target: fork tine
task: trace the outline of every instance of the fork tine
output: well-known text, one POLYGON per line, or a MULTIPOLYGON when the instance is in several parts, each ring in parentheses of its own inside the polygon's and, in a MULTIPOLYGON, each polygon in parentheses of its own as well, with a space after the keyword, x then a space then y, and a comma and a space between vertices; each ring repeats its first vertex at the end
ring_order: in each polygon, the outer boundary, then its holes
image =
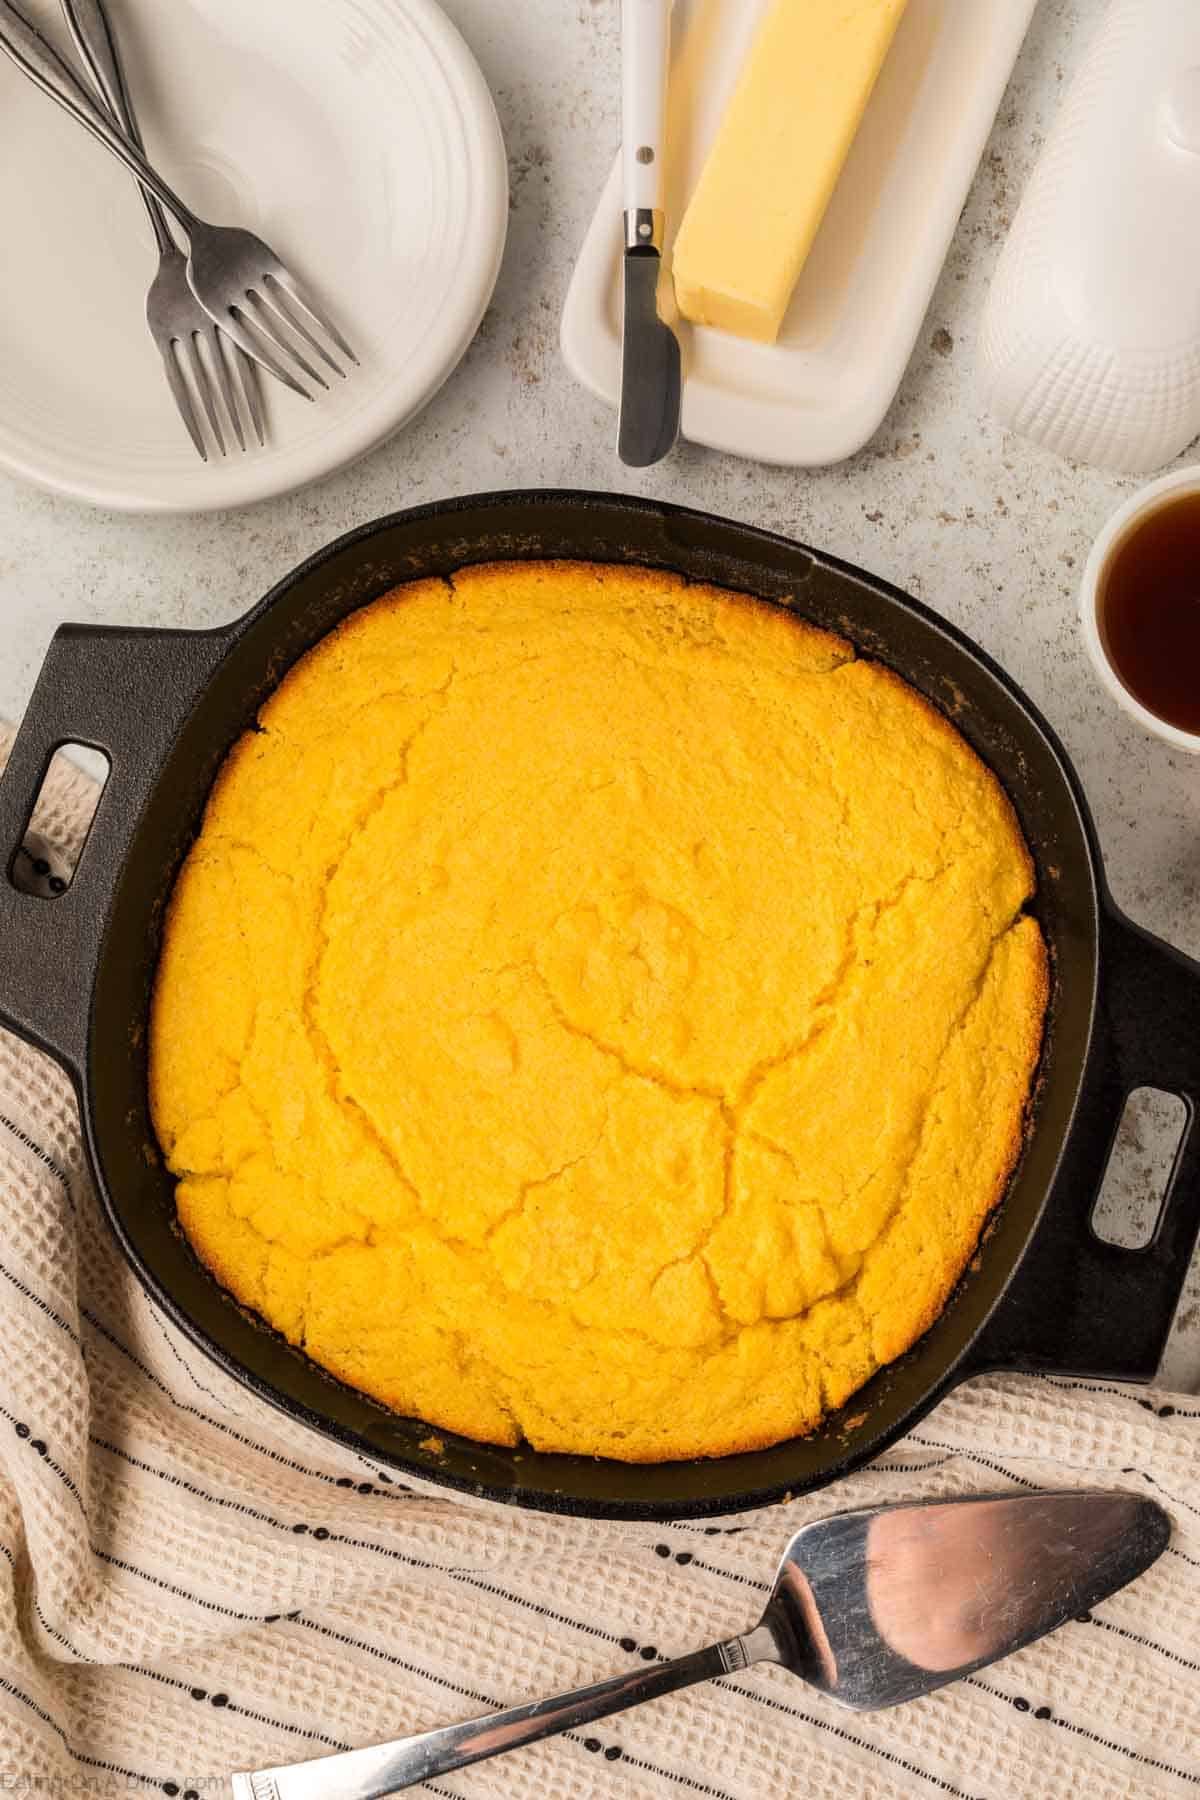
POLYGON ((279 319, 292 331, 306 342, 339 377, 345 378, 345 371, 336 361, 329 351, 309 327, 302 316, 302 307, 289 293, 286 287, 269 273, 263 277, 264 303, 270 305, 279 319))
POLYGON ((272 282, 282 289, 299 308, 308 315, 315 325, 324 330, 348 359, 357 366, 359 360, 344 337, 333 322, 318 305, 307 290, 302 288, 290 271, 281 264, 265 275, 264 282, 272 282))
POLYGON ((266 345, 257 329, 252 329, 253 323, 238 305, 230 305, 222 319, 222 328, 236 345, 253 361, 259 364, 290 389, 306 400, 311 400, 312 396, 294 377, 266 345))
POLYGON ((187 358, 194 386, 199 396, 221 456, 227 453, 213 394, 212 381, 206 365, 201 347, 201 333, 195 329, 187 339, 179 340, 183 355, 187 358))
POLYGON ((160 345, 165 376, 180 415, 198 454, 205 463, 209 460, 208 453, 195 413, 190 393, 181 373, 176 353, 175 339, 160 345))
POLYGON ((242 398, 253 425, 260 447, 265 446, 265 426, 255 364, 237 344, 228 339, 242 398))
POLYGON ((255 289, 248 289, 246 298, 253 308, 253 312, 242 315, 277 348, 292 359, 310 379, 327 389, 328 383, 318 370, 308 361, 292 341, 282 333, 275 321, 278 317, 255 289))
POLYGON ((246 447, 241 417, 238 411, 227 362, 223 349, 222 333, 215 325, 211 325, 206 335, 209 358, 214 366, 224 404, 240 449, 244 452, 246 447))

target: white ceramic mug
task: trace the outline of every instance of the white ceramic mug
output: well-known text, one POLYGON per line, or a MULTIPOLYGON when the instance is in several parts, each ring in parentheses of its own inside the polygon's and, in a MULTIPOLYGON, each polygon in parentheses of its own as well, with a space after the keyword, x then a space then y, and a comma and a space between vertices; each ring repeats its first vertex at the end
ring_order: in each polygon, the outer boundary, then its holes
POLYGON ((1147 731, 1186 753, 1200 755, 1200 735, 1173 725, 1142 704, 1123 681, 1106 648, 1100 622, 1100 604, 1105 574, 1117 546, 1137 522, 1172 498, 1189 493, 1200 493, 1200 465, 1194 465, 1156 480, 1138 490, 1110 516, 1094 543, 1083 572, 1080 599, 1081 623, 1085 646, 1101 681, 1117 703, 1147 731))

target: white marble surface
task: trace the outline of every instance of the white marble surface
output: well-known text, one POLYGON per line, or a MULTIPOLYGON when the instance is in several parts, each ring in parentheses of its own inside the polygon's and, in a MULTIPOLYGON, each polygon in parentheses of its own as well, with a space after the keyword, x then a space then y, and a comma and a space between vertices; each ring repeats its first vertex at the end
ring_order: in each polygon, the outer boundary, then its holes
MULTIPOLYGON (((542 484, 633 490, 696 504, 793 534, 877 571, 962 625, 1013 673, 1065 739, 1094 807, 1117 899, 1137 920, 1200 956, 1200 765, 1147 739, 1103 697, 1085 662, 1073 619, 1076 582, 1091 535, 1131 483, 1028 449, 981 416, 972 371, 973 336, 999 245, 1055 106, 1097 13, 1095 0, 1041 0, 903 386, 875 442, 848 464, 812 474, 758 467, 684 445, 670 462, 644 475, 622 470, 613 454, 614 418, 569 381, 557 352, 557 326, 571 263, 617 143, 618 0, 531 0, 502 8, 490 0, 444 0, 489 77, 508 141, 512 184, 511 234, 495 301, 465 362, 421 418, 363 463, 298 495, 238 513, 166 520, 101 514, 0 478, 0 716, 18 717, 53 629, 62 619, 197 626, 235 617, 301 557, 349 527, 399 506, 472 490, 542 484)), ((1163 1375, 1180 1385, 1200 1386, 1200 1269, 1194 1266, 1163 1375)), ((1123 1205, 1144 1210, 1136 1147, 1123 1205)))

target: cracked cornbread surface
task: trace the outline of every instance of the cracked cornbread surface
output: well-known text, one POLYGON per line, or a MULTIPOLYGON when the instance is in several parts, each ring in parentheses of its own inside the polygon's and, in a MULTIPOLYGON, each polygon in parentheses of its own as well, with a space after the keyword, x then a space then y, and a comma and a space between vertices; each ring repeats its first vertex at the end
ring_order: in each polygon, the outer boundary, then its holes
POLYGON ((294 668, 228 757, 172 899, 151 1016, 151 1099, 185 1231, 219 1281, 323 1366, 401 1412, 478 1439, 649 1461, 760 1447, 811 1427, 928 1327, 970 1255, 1017 1154, 1047 996, 1046 956, 1028 901, 1033 868, 1006 796, 958 733, 901 680, 779 608, 630 566, 537 562, 483 566, 407 586, 351 616, 294 668))

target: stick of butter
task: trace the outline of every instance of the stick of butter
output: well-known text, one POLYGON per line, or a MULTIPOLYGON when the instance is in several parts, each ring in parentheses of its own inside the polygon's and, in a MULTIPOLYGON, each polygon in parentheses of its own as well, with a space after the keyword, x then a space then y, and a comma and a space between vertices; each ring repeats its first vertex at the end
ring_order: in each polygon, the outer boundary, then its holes
POLYGON ((773 342, 837 181, 907 0, 773 0, 743 69, 674 243, 673 270, 678 307, 686 318, 762 342, 773 342))

